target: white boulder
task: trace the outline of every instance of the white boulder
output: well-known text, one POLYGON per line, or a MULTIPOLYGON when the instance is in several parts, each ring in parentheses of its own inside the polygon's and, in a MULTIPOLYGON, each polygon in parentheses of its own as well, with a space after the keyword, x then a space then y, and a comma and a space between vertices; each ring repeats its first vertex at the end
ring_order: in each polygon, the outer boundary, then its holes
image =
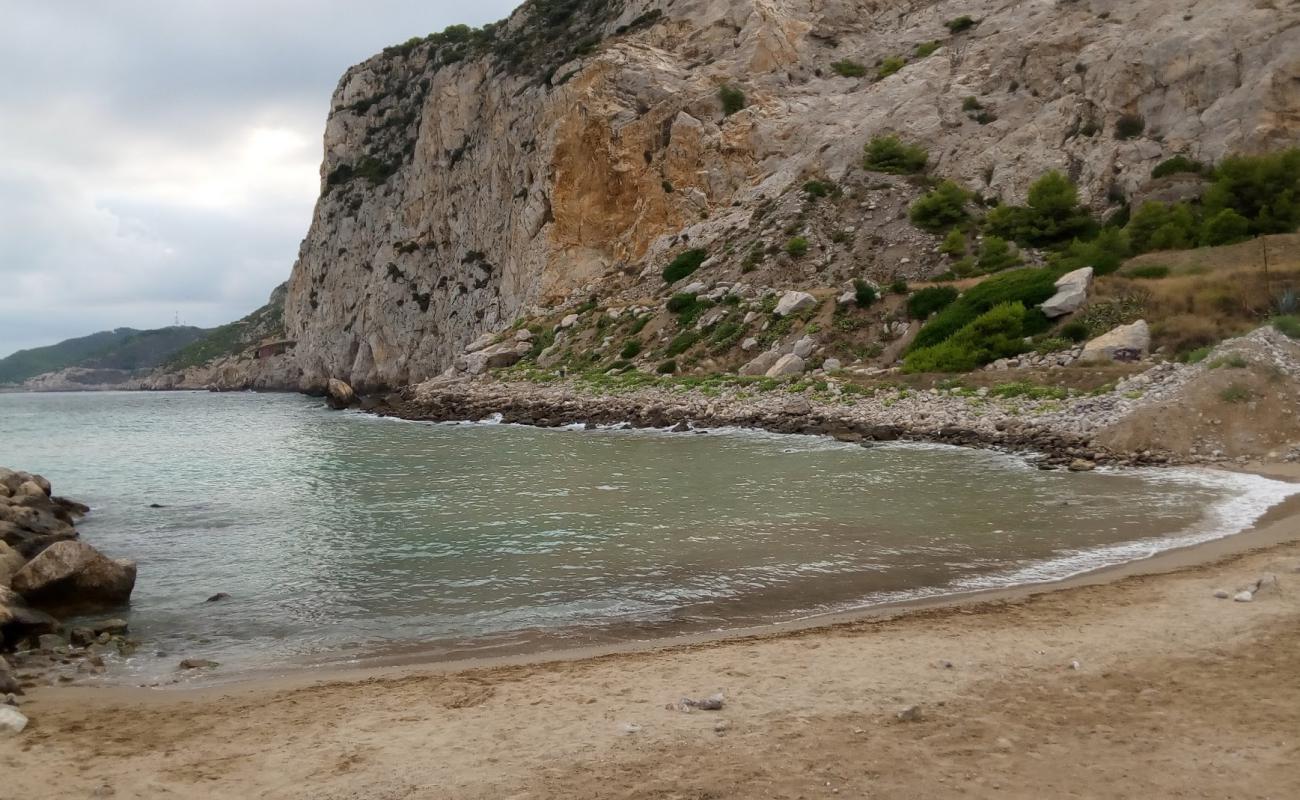
POLYGON ((1065 274, 1054 283, 1058 293, 1040 305, 1045 315, 1050 318, 1060 317, 1078 310, 1086 300, 1093 276, 1093 267, 1084 267, 1065 274))
POLYGON ((816 298, 805 292, 791 290, 783 294, 774 310, 776 316, 784 316, 817 306, 816 298))
POLYGON ((792 375, 798 375, 803 373, 805 369, 805 363, 804 359, 792 353, 786 355, 780 356, 770 368, 764 373, 768 377, 782 377, 792 375))

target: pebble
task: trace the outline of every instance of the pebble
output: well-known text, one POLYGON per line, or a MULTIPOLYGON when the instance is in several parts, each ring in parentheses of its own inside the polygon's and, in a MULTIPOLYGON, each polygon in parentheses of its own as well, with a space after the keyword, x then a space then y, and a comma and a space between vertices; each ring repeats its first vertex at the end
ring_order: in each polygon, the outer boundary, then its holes
POLYGON ((21 734, 27 725, 29 719, 14 707, 6 705, 0 707, 0 734, 15 735, 21 734))
POLYGON ((1229 592, 1223 589, 1219 589, 1214 592, 1214 597, 1221 599, 1227 599, 1231 596, 1229 592))
POLYGON ((1254 593, 1248 590, 1242 590, 1232 597, 1235 602, 1252 602, 1254 593))
POLYGON ((899 721, 906 722, 919 722, 925 719, 924 711, 920 705, 912 705, 898 712, 896 716, 899 721))
POLYGON ((184 659, 179 664, 179 668, 183 670, 213 668, 219 666, 218 662, 202 659, 184 659))
POLYGON ((1070 669, 1077 671, 1081 669, 1081 663, 1077 660, 1072 660, 1070 663, 1070 669))

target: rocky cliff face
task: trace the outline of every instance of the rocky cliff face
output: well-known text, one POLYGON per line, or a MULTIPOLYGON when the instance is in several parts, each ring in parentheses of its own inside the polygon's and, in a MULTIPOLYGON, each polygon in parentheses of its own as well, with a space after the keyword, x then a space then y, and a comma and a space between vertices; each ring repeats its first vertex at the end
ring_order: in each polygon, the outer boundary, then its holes
POLYGON ((525 314, 588 297, 649 297, 664 289, 659 273, 669 256, 687 246, 707 248, 712 256, 698 275, 779 287, 828 286, 849 277, 918 277, 937 270, 933 238, 909 226, 904 210, 919 190, 907 181, 864 173, 861 148, 872 137, 890 132, 927 147, 934 174, 959 180, 979 194, 1019 202, 1031 181, 1050 168, 1068 173, 1099 212, 1146 190, 1152 165, 1179 152, 1202 160, 1293 144, 1300 129, 1300 8, 1280 0, 1066 0, 926 2, 827 0, 533 0, 488 33, 457 32, 391 49, 347 71, 334 96, 324 142, 322 193, 291 278, 285 305, 286 336, 298 343, 285 379, 311 390, 338 376, 363 389, 415 382, 439 373, 468 342, 525 314), (799 263, 744 264, 747 253, 785 239, 772 220, 813 177, 853 184, 851 197, 807 226, 815 257, 799 263), (724 85, 743 92, 744 108, 728 115, 718 93, 724 85), (948 24, 966 15, 974 25, 948 24))

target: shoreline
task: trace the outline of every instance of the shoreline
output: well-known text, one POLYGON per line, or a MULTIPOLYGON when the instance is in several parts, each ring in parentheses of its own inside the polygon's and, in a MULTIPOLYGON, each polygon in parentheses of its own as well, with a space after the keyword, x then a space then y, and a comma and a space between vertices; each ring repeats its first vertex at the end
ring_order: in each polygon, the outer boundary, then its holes
MULTIPOLYGON (((174 691, 60 686, 32 693, 33 725, 22 739, 0 739, 0 769, 8 769, 16 795, 35 798, 79 795, 300 798, 388 797, 651 798, 678 792, 688 797, 949 796, 959 789, 978 798, 1064 796, 1086 785, 1094 796, 1289 796, 1300 784, 1293 765, 1294 732, 1300 724, 1300 687, 1291 679, 1300 607, 1300 502, 1295 496, 1266 514, 1252 531, 1064 582, 791 630, 547 660, 344 670, 174 691), (1212 596, 1265 575, 1277 576, 1278 584, 1248 604, 1212 596), (681 713, 676 700, 720 691, 726 696, 722 711, 681 713)), ((1300 470, 1288 464, 1282 471, 1294 481, 1300 470)))
MULTIPOLYGON (((823 633, 882 622, 906 621, 912 615, 980 613, 983 609, 1031 601, 1043 596, 1202 569, 1300 541, 1300 496, 1297 492, 1270 507, 1245 530, 1200 542, 1161 550, 1151 555, 1091 569, 1062 578, 951 592, 811 614, 798 618, 737 627, 556 647, 552 635, 504 647, 505 653, 483 656, 429 657, 436 645, 415 643, 396 644, 357 658, 319 663, 260 668, 198 682, 145 685, 109 684, 42 687, 37 691, 111 696, 170 697, 178 701, 211 693, 299 689, 323 682, 345 682, 466 673, 685 651, 823 633)), ((1300 485, 1300 464, 1257 464, 1238 472, 1300 485)))

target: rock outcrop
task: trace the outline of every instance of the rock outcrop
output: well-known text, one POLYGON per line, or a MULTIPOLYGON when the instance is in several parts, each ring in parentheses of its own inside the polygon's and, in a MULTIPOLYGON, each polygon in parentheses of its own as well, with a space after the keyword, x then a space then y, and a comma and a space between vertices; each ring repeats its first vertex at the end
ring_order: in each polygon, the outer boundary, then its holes
POLYGON ((43 550, 12 576, 12 588, 23 596, 26 601, 37 607, 57 609, 64 612, 92 610, 124 604, 128 601, 136 581, 136 564, 127 559, 110 559, 86 543, 78 541, 62 541, 53 544, 43 550))
POLYGON ((1050 168, 1066 172, 1097 211, 1147 191, 1153 165, 1179 152, 1203 161, 1295 143, 1300 124, 1294 76, 1300 67, 1300 12, 1294 6, 1241 0, 995 3, 990 0, 919 5, 897 2, 705 0, 686 2, 582 0, 560 15, 533 1, 489 31, 456 31, 395 47, 347 71, 334 94, 325 135, 321 195, 291 278, 284 306, 286 335, 297 347, 266 381, 321 391, 332 376, 361 390, 414 383, 441 373, 482 333, 502 331, 521 315, 581 303, 592 294, 634 300, 665 291, 659 272, 673 256, 693 247, 709 253, 691 280, 746 280, 786 288, 842 285, 849 279, 917 278, 943 271, 936 238, 909 225, 905 210, 920 190, 903 178, 862 172, 862 147, 871 137, 891 133, 927 148, 933 174, 958 180, 980 195, 1021 203, 1029 183, 1050 168), (812 178, 845 186, 845 195, 803 217, 803 255, 770 219, 803 208, 803 187, 812 178), (900 71, 880 77, 867 67, 888 55, 907 59, 900 71), (953 34, 944 23, 965 14, 978 24, 953 34), (865 77, 845 77, 836 64, 864 64, 865 77), (977 118, 962 109, 971 96, 985 109, 977 118))
POLYGON ((129 560, 109 558, 79 539, 73 523, 90 510, 82 504, 52 495, 52 484, 42 476, 0 467, 0 646, 11 646, 21 638, 51 633, 59 629, 59 622, 46 612, 66 613, 97 610, 127 603, 133 589, 137 566, 129 560))

